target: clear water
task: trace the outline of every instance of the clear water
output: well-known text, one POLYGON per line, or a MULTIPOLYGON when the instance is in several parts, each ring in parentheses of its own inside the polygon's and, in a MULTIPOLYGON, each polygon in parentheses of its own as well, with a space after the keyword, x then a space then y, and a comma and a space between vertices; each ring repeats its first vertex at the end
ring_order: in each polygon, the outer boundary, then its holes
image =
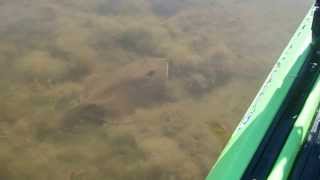
POLYGON ((205 177, 275 61, 311 5, 311 1, 287 0, 271 0, 267 1, 247 0, 89 0, 0 0, 0 179, 7 180, 199 180, 205 177))

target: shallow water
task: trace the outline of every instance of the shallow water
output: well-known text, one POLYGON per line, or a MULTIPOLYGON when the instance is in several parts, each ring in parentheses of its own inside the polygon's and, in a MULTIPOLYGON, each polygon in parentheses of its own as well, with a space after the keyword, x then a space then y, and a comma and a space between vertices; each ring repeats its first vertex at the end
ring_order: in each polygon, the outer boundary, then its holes
POLYGON ((256 1, 252 0, 231 0, 226 2, 222 0, 90 0, 18 0, 0 1, 0 179, 11 180, 183 180, 203 179, 206 175, 265 78, 268 72, 311 5, 311 1, 283 0, 256 1))

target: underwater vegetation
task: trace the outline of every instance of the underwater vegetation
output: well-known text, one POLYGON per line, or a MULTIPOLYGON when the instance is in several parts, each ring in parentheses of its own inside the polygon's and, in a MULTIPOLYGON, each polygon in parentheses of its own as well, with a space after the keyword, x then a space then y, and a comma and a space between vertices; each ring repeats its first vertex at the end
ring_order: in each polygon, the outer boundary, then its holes
POLYGON ((307 9, 310 1, 287 0, 262 2, 249 0, 244 1, 198 0, 32 0, 25 1, 17 0, 4 1, 0 0, 0 179, 7 180, 199 180, 205 177, 246 109, 269 70, 307 9))

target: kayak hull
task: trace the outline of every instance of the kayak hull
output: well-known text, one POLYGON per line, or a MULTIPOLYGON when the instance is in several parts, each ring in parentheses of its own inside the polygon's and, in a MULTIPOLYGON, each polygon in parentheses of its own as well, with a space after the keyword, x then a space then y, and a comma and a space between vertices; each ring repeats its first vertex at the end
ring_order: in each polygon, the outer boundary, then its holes
MULTIPOLYGON (((253 102, 250 106, 242 120, 234 132, 226 146, 205 180, 237 180, 241 179, 255 154, 278 112, 282 110, 284 102, 298 75, 305 62, 307 61, 312 50, 312 28, 313 16, 315 8, 312 8, 308 13, 278 60, 272 70, 253 102)), ((283 162, 278 158, 271 174, 274 173, 274 175, 269 175, 270 179, 274 179, 278 175, 280 164, 282 168, 280 171, 289 171, 288 169, 283 169, 283 162)), ((306 126, 299 141, 295 147, 297 153, 302 143, 309 126, 306 126)), ((292 139, 290 143, 286 143, 284 148, 287 149, 292 147, 292 139)), ((312 108, 311 112, 311 121, 309 117, 308 122, 311 122, 314 113, 312 108)), ((280 152, 283 153, 278 157, 283 157, 288 154, 280 152)), ((283 178, 284 180, 290 172, 287 172, 283 178)), ((301 120, 298 122, 302 123, 306 121, 301 120)), ((311 107, 314 108, 315 104, 311 107)))

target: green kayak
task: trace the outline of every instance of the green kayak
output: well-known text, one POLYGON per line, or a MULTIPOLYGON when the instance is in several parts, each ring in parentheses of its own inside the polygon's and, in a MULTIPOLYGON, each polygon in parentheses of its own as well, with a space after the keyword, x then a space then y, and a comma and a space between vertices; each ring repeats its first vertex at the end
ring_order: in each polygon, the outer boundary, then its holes
POLYGON ((319 113, 320 95, 320 45, 319 41, 320 35, 320 10, 319 8, 320 0, 318 0, 308 13, 273 68, 267 79, 242 120, 234 132, 226 146, 210 172, 206 180, 265 180, 300 179, 315 180, 320 179, 320 117, 319 113))

